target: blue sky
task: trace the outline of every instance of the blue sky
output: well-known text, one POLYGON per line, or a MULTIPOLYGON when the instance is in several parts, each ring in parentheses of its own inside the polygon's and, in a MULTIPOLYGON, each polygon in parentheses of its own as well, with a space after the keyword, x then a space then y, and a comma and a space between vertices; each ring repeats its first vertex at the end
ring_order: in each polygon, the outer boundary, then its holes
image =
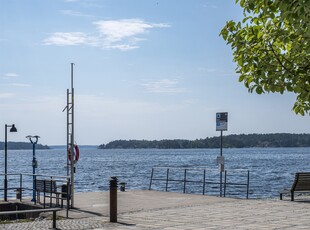
MULTIPOLYGON (((192 139, 209 137, 219 135, 215 130, 215 112, 229 112, 228 131, 223 134, 291 132, 296 133, 310 133, 309 116, 302 117, 296 115, 291 111, 295 98, 293 94, 269 94, 261 95, 249 94, 234 72, 235 65, 232 61, 232 51, 218 34, 226 21, 231 19, 240 20, 242 16, 242 9, 232 0, 156 0, 6 0, 2 0, 0 10, 0 101, 1 125, 15 123, 18 129, 18 133, 9 134, 9 141, 26 141, 25 135, 41 135, 40 144, 66 144, 66 114, 61 111, 66 105, 66 91, 70 86, 70 63, 75 63, 74 71, 76 140, 77 144, 101 144, 117 139, 192 139)), ((4 140, 4 130, 0 137, 4 140)))

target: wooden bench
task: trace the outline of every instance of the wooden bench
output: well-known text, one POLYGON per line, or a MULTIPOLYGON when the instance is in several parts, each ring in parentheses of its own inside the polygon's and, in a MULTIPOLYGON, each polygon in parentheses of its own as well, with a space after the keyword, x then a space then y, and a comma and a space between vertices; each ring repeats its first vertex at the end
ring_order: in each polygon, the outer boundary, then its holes
POLYGON ((290 189, 286 189, 280 192, 280 200, 282 200, 283 196, 283 194, 287 194, 290 193, 291 197, 291 201, 294 201, 294 198, 295 192, 310 192, 310 172, 299 172, 295 174, 295 179, 291 188, 290 189))
POLYGON ((58 191, 57 188, 56 181, 54 180, 35 180, 35 190, 37 193, 37 201, 40 202, 40 194, 42 191, 43 195, 44 203, 44 207, 45 209, 46 201, 45 203, 45 198, 50 198, 50 206, 52 206, 52 199, 56 199, 56 204, 59 205, 59 200, 61 200, 61 207, 63 207, 63 200, 67 200, 68 203, 68 201, 67 196, 70 195, 66 192, 58 191), (60 196, 61 194, 61 198, 60 196))
POLYGON ((57 229, 56 226, 56 212, 62 210, 61 208, 50 208, 48 209, 40 209, 24 210, 10 211, 6 211, 0 212, 0 215, 4 215, 21 214, 26 213, 43 212, 53 212, 52 225, 52 229, 57 229))

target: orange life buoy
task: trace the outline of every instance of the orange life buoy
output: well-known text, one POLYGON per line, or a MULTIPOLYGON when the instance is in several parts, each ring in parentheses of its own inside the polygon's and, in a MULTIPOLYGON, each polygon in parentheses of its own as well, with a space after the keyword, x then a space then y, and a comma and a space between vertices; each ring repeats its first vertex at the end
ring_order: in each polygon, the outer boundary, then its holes
MULTIPOLYGON (((74 159, 74 161, 78 161, 79 157, 79 149, 77 145, 74 145, 74 148, 75 152, 74 150, 75 153, 73 157, 74 159)), ((68 152, 68 159, 71 160, 71 152, 69 147, 68 152)))

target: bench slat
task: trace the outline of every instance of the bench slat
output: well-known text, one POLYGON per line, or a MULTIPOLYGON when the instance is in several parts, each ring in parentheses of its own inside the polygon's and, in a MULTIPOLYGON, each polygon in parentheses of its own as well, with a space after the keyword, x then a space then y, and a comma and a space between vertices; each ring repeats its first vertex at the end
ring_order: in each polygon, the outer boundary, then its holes
POLYGON ((54 193, 58 191, 57 190, 56 181, 54 180, 36 180, 35 183, 36 191, 40 192, 44 192, 44 182, 45 184, 45 192, 50 193, 50 192, 54 193))
POLYGON ((302 192, 309 191, 310 193, 310 172, 299 172, 295 174, 295 179, 292 185, 291 189, 285 190, 281 192, 280 193, 280 200, 282 200, 282 195, 286 193, 291 193, 291 201, 294 201, 294 192, 302 192))

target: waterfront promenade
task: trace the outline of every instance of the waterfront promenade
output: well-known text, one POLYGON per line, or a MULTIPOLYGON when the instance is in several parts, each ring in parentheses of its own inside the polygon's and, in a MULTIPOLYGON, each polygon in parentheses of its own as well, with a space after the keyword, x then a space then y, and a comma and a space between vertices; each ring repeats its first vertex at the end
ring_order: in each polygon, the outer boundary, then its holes
MULTIPOLYGON (((296 202, 291 202, 288 197, 283 201, 276 199, 242 199, 226 198, 189 194, 181 194, 168 192, 148 191, 130 191, 126 192, 118 192, 118 223, 109 223, 109 192, 93 192, 76 194, 75 200, 77 208, 69 212, 69 219, 62 219, 57 221, 57 227, 60 229, 94 229, 98 230, 105 229, 191 229, 282 229, 310 229, 310 200, 305 201, 298 197, 296 202)), ((52 221, 44 220, 24 223, 0 225, 0 229, 7 229, 22 230, 29 229, 38 230, 49 229, 52 221)), ((65 216, 65 211, 58 214, 65 216)))

